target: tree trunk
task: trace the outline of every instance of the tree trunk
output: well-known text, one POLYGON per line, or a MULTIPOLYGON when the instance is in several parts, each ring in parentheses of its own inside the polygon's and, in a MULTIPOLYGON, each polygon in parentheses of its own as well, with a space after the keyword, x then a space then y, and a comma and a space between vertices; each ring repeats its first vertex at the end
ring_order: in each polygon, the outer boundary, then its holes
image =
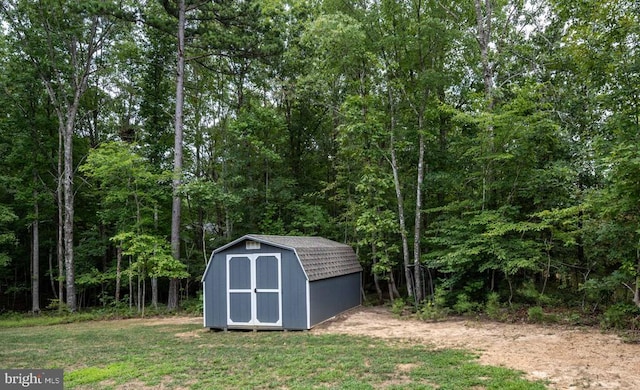
MULTIPOLYGON (((129 278, 129 308, 132 309, 133 305, 133 277, 131 272, 128 272, 129 278)), ((131 269, 131 256, 127 256, 129 257, 129 267, 127 268, 131 269)))
MULTIPOLYGON (((63 141, 64 149, 63 195, 64 201, 64 250, 67 302, 67 308, 74 313, 77 309, 75 282, 74 249, 73 247, 74 231, 74 203, 73 180, 74 173, 73 168, 73 129, 75 114, 77 107, 68 114, 67 123, 64 130, 64 137, 63 141)), ((76 103, 79 105, 79 98, 76 103)))
MULTIPOLYGON (((475 0, 476 26, 476 37, 480 50, 486 106, 486 111, 491 113, 495 104, 494 97, 494 71, 489 59, 489 50, 491 41, 492 23, 492 0, 485 0, 483 5, 482 0, 475 0)), ((492 202, 489 189, 492 185, 493 179, 493 174, 490 159, 484 159, 483 167, 482 188, 482 210, 485 210, 492 202)), ((494 153, 493 137, 494 139, 494 130, 493 126, 490 122, 487 126, 487 134, 488 144, 486 153, 490 155, 494 153)))
POLYGON ((154 309, 158 309, 158 281, 157 277, 152 277, 151 279, 152 299, 151 303, 154 309))
POLYGON ((413 297, 414 293, 411 281, 412 277, 410 266, 410 258, 408 240, 404 210, 404 201, 400 182, 397 158, 395 148, 395 108, 393 104, 393 97, 391 91, 389 91, 389 106, 391 119, 390 124, 390 148, 391 160, 390 164, 392 169, 396 199, 398 210, 398 219, 400 230, 402 245, 403 263, 404 271, 407 287, 407 292, 409 297, 413 297))
POLYGON ((490 63, 489 58, 489 47, 491 42, 492 22, 492 14, 493 10, 492 5, 492 0, 485 0, 484 8, 481 0, 475 0, 475 8, 477 28, 476 35, 476 39, 480 48, 481 60, 483 72, 483 80, 485 92, 485 97, 487 100, 487 107, 488 111, 492 110, 494 105, 493 94, 494 83, 493 82, 493 68, 490 63))
MULTIPOLYGON (((151 278, 151 288, 152 302, 151 302, 154 309, 158 309, 158 280, 155 276, 151 278)), ((157 206, 154 206, 154 227, 157 232, 158 226, 158 211, 157 206)))
POLYGON ((136 303, 136 307, 139 314, 142 310, 142 297, 141 280, 141 276, 137 274, 137 286, 136 303))
POLYGON ((52 262, 53 254, 51 250, 49 250, 48 255, 48 262, 49 268, 48 266, 49 279, 52 291, 52 293, 55 299, 58 299, 58 292, 56 291, 55 280, 53 269, 53 264, 52 262))
POLYGON ((388 280, 389 285, 389 289, 392 295, 391 296, 393 297, 392 300, 393 301, 393 298, 400 298, 400 294, 398 290, 395 282, 395 278, 393 275, 393 271, 390 271, 389 274, 389 282, 388 280))
POLYGON ((60 311, 65 303, 64 294, 64 215, 62 182, 63 162, 63 132, 59 130, 58 161, 57 172, 58 176, 58 180, 56 192, 56 199, 58 210, 58 226, 57 249, 58 275, 58 307, 60 311))
MULTIPOLYGON (((184 82, 184 64, 185 66, 184 51, 185 19, 185 0, 178 0, 178 32, 177 61, 176 90, 175 125, 174 151, 173 192, 171 236, 171 242, 172 254, 178 261, 180 258, 180 233, 181 211, 181 199, 179 195, 179 188, 181 184, 182 168, 183 126, 184 82)), ((170 310, 176 309, 178 304, 177 289, 178 280, 174 278, 170 281, 169 295, 167 307, 170 310)))
MULTIPOLYGON (((382 304, 383 302, 383 294, 380 286, 378 273, 376 272, 372 269, 372 273, 374 278, 374 284, 375 288, 378 298, 379 303, 382 304)), ((374 243, 371 244, 372 256, 372 268, 374 268, 378 261, 377 260, 376 248, 374 243)))
POLYGON ((167 307, 169 310, 173 310, 177 308, 178 306, 178 279, 174 278, 173 277, 170 281, 168 294, 169 298, 167 307))
POLYGON ((421 260, 421 244, 422 208, 422 190, 424 178, 424 165, 425 143, 425 138, 423 132, 423 119, 421 114, 418 119, 418 127, 420 132, 419 139, 419 158, 417 172, 416 195, 414 233, 414 277, 415 299, 416 303, 420 303, 424 299, 422 285, 421 260))
POLYGON ((122 248, 119 244, 116 249, 116 283, 114 297, 115 295, 115 300, 116 304, 118 304, 120 300, 121 277, 122 250, 122 248))
POLYGON ((640 307, 640 245, 636 251, 636 277, 635 284, 633 302, 637 305, 635 306, 640 307))
POLYGON ((40 313, 39 284, 39 230, 39 216, 38 193, 35 187, 37 180, 37 175, 34 171, 34 188, 33 192, 34 208, 34 216, 32 226, 32 275, 31 279, 32 285, 32 313, 40 313))

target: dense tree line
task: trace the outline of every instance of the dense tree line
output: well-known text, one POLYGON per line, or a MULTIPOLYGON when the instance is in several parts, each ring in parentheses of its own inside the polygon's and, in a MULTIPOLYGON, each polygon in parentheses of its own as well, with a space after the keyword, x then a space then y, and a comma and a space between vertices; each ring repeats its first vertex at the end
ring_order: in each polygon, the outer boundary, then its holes
POLYGON ((3 0, 0 10, 0 306, 3 310, 37 310, 58 303, 71 308, 101 305, 175 305, 200 290, 199 281, 211 250, 245 233, 321 235, 354 245, 366 270, 367 288, 381 300, 403 296, 418 304, 444 296, 450 305, 460 300, 483 303, 492 292, 503 302, 559 304, 592 311, 610 307, 640 307, 640 13, 638 1, 499 0, 251 1, 94 1, 3 0))

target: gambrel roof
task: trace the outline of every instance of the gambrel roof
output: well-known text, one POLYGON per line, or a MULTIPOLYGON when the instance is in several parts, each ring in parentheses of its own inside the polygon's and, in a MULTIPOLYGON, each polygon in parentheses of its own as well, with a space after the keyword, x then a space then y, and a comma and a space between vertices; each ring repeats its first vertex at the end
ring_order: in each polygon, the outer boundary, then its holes
POLYGON ((362 268, 352 248, 348 245, 344 244, 320 237, 290 236, 262 235, 246 235, 214 251, 214 254, 236 244, 248 240, 259 242, 277 247, 294 251, 297 255, 309 281, 319 280, 363 271, 362 268))

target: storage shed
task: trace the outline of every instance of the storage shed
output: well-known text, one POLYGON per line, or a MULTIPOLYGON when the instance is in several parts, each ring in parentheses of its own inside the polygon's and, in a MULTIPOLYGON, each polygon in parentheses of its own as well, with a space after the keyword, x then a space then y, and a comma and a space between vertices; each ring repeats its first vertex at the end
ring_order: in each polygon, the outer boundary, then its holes
POLYGON ((204 326, 213 329, 267 329, 306 330, 342 312, 361 304, 361 277, 362 269, 353 250, 350 246, 323 238, 312 237, 258 235, 247 235, 215 250, 212 254, 203 276, 204 326))

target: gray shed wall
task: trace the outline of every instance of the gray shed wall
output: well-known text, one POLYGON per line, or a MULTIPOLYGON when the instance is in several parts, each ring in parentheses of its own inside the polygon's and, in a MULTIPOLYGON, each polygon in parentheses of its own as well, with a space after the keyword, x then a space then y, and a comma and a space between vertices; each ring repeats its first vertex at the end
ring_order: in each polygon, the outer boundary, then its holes
POLYGON ((204 309, 204 323, 206 327, 215 328, 226 328, 226 264, 224 254, 215 254, 210 261, 209 270, 204 281, 204 292, 205 296, 204 301, 205 306, 204 309))
POLYGON ((307 309, 306 290, 307 288, 306 277, 294 251, 282 251, 282 283, 283 299, 282 303, 283 329, 300 330, 307 329, 307 309))
POLYGON ((361 282, 361 272, 350 274, 332 278, 315 281, 310 283, 310 317, 311 327, 347 310, 357 306, 361 305, 361 294, 360 290, 361 282))

